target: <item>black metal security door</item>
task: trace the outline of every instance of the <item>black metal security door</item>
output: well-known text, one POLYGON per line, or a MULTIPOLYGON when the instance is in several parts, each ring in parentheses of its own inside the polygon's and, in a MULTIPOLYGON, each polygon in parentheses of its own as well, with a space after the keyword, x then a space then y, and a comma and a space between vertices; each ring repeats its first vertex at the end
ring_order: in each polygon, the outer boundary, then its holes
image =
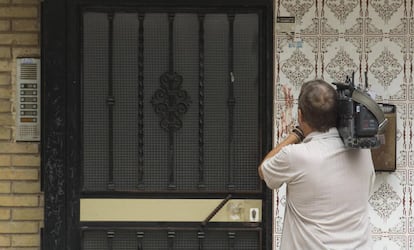
MULTIPOLYGON (((46 216, 44 244, 45 249, 63 249, 58 247, 64 245, 68 249, 270 249, 272 237, 271 196, 257 177, 256 170, 260 160, 271 144, 271 61, 271 21, 270 1, 230 1, 226 4, 212 1, 165 3, 161 1, 126 1, 122 3, 109 1, 65 1, 67 9, 45 1, 43 19, 62 19, 47 10, 65 12, 67 27, 65 62, 66 68, 65 84, 47 84, 44 102, 53 106, 43 106, 47 111, 45 116, 43 161, 46 216), (93 221, 86 211, 95 209, 84 204, 91 201, 101 202, 114 201, 103 206, 115 206, 120 203, 139 201, 137 207, 146 206, 150 199, 156 199, 160 206, 167 206, 170 200, 187 203, 208 202, 215 199, 223 201, 204 218, 181 221, 172 215, 170 219, 155 221, 148 217, 135 217, 134 213, 126 220, 117 220, 106 214, 93 221), (246 218, 218 219, 214 222, 209 221, 231 200, 255 216, 256 210, 263 214, 260 220, 246 218), (259 211, 247 205, 252 200, 262 202, 259 211), (58 131, 66 131, 65 136, 58 131)), ((57 47, 46 42, 44 46, 45 79, 53 80, 60 77, 46 71, 57 66, 50 59, 57 47)), ((42 39, 62 39, 58 34, 52 34, 53 25, 48 28, 42 39)))
POLYGON ((257 166, 259 158, 259 54, 258 39, 259 13, 154 13, 150 12, 126 13, 114 9, 109 12, 84 11, 83 16, 83 77, 82 81, 83 161, 83 191, 159 191, 176 190, 199 192, 260 191, 260 183, 253 166, 257 166))

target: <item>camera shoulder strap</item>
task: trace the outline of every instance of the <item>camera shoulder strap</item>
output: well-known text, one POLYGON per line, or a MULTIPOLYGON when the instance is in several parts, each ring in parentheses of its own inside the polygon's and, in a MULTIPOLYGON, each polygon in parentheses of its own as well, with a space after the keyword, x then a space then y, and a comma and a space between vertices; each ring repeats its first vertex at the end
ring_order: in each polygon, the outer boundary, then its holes
POLYGON ((371 111, 374 116, 375 116, 379 123, 379 131, 382 131, 385 127, 387 125, 388 121, 385 117, 383 112, 378 104, 372 98, 360 91, 356 89, 355 88, 352 94, 352 99, 357 102, 364 105, 369 111, 371 111))

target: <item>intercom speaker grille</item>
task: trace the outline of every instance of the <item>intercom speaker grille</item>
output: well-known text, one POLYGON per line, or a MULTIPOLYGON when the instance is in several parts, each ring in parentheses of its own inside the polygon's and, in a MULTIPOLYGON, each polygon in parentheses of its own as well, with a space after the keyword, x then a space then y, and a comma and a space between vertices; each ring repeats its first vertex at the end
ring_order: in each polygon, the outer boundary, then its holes
POLYGON ((40 73, 40 59, 34 58, 17 58, 17 72, 16 111, 16 141, 40 141, 40 73))
POLYGON ((23 63, 20 66, 20 79, 25 80, 37 80, 38 72, 37 73, 38 66, 35 62, 35 64, 31 64, 23 63))

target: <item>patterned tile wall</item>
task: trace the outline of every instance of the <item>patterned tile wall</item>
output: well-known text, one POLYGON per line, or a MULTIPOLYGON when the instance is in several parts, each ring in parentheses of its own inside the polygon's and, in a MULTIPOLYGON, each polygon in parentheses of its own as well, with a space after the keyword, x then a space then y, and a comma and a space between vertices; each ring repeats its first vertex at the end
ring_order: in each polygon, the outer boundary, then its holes
MULTIPOLYGON (((413 209, 414 165, 413 131, 414 127, 414 95, 413 74, 414 62, 413 58, 414 44, 414 0, 300 0, 274 0, 275 16, 295 16, 294 34, 288 34, 275 31, 274 40, 275 49, 274 138, 275 144, 281 140, 296 120, 297 100, 298 93, 303 82, 316 78, 322 78, 329 82, 343 82, 346 76, 355 71, 355 82, 362 87, 367 86, 378 102, 390 103, 397 106, 397 170, 391 173, 378 171, 374 191, 369 200, 374 249, 414 249, 414 220, 413 209), (366 71, 368 81, 364 80, 366 71)), ((275 250, 279 247, 285 204, 285 188, 275 191, 275 250)))

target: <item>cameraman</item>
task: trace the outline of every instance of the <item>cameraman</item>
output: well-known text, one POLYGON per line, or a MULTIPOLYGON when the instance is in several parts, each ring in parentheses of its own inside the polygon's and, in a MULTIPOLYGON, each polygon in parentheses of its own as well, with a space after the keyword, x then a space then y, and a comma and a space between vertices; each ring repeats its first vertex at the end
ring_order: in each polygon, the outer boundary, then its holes
POLYGON ((350 149, 345 147, 336 128, 337 114, 337 91, 328 83, 321 80, 313 80, 303 84, 299 97, 298 112, 298 120, 299 124, 283 141, 267 154, 258 169, 259 175, 266 183, 269 188, 276 189, 286 182, 286 206, 281 244, 281 250, 294 249, 372 249, 372 243, 368 210, 368 200, 375 176, 371 155, 369 149, 350 149))

